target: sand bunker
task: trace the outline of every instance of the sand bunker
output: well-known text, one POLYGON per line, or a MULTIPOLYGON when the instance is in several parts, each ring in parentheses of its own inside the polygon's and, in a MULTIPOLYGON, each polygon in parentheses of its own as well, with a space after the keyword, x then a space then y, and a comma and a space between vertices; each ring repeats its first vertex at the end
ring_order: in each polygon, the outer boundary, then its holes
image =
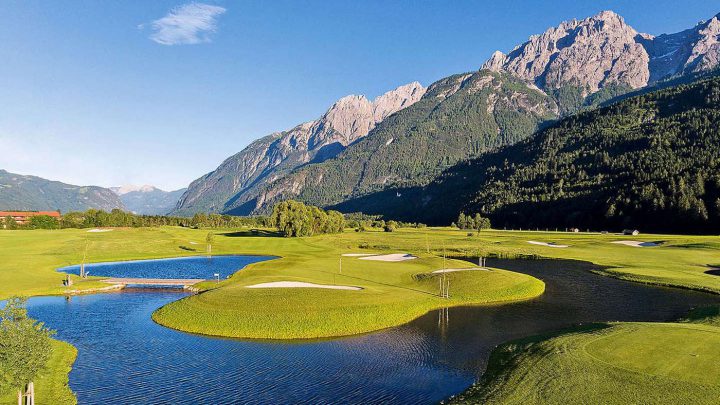
POLYGON ((395 253, 397 254, 375 255, 362 257, 358 260, 386 261, 384 262, 397 262, 415 259, 418 257, 409 254, 403 253, 395 253))
POLYGON ((342 256, 349 257, 357 257, 368 256, 372 256, 376 254, 364 253, 345 253, 347 254, 342 254, 342 256))
POLYGON ((362 290, 362 288, 353 286, 331 285, 324 285, 304 282, 290 281, 280 281, 278 282, 274 282, 262 283, 248 286, 245 288, 316 288, 325 289, 348 290, 362 290))
POLYGON ((432 272, 433 274, 440 273, 460 272, 461 271, 490 271, 489 269, 485 268, 455 268, 453 269, 445 269, 437 270, 432 272))
POLYGON ((653 242, 631 241, 615 241, 610 243, 619 244, 635 247, 652 247, 659 246, 659 244, 653 242))
POLYGON ((96 229, 91 229, 86 232, 94 233, 109 232, 113 230, 114 229, 102 229, 94 228, 96 229))
POLYGON ((570 246, 566 245, 560 245, 553 243, 542 242, 534 241, 528 241, 528 243, 535 245, 539 245, 548 247, 559 248, 566 248, 570 246))

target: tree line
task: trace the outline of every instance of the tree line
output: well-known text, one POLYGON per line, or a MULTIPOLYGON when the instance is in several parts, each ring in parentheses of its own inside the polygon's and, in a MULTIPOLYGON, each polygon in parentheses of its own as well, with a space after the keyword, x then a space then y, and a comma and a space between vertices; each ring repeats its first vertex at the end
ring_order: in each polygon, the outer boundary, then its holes
POLYGON ((243 217, 217 214, 198 213, 189 218, 183 217, 155 215, 138 215, 117 209, 108 212, 101 210, 92 209, 82 212, 69 212, 63 215, 60 219, 43 215, 31 216, 26 224, 19 224, 11 217, 0 218, 3 225, 0 229, 14 230, 19 229, 55 229, 78 228, 113 227, 144 227, 167 226, 178 226, 196 228, 228 228, 251 227, 266 227, 270 225, 268 217, 262 216, 243 217))

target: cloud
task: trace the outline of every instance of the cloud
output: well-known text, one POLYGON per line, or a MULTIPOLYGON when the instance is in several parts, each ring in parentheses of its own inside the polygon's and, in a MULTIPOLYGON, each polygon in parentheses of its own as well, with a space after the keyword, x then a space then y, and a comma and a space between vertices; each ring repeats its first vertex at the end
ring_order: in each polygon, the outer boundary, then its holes
MULTIPOLYGON (((150 39, 160 44, 165 45, 197 44, 210 42, 210 34, 214 33, 217 29, 217 17, 225 13, 226 9, 222 7, 206 4, 193 2, 176 7, 170 10, 168 14, 161 18, 152 22, 151 27, 154 32, 150 35, 150 39)), ((145 27, 142 24, 140 28, 145 27)))

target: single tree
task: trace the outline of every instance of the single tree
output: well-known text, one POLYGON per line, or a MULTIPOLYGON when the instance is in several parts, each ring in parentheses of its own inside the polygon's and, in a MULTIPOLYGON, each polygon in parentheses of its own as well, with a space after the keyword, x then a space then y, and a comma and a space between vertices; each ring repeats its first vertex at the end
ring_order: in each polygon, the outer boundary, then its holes
POLYGON ((212 251, 212 245, 214 241, 214 233, 212 232, 208 232, 206 239, 207 251, 208 255, 211 255, 212 251))
POLYGON ((398 224, 396 221, 392 220, 385 222, 384 231, 387 232, 393 232, 398 228, 398 224))
POLYGON ((18 394, 18 403, 22 403, 22 397, 29 394, 33 395, 33 390, 27 388, 38 374, 45 366, 51 354, 52 349, 50 337, 55 333, 44 326, 44 324, 28 317, 24 298, 13 297, 7 300, 4 308, 0 309, 0 392, 9 392, 15 390, 18 394))
POLYGON ((14 218, 10 216, 6 216, 3 220, 4 229, 12 230, 17 229, 18 229, 18 225, 14 218))

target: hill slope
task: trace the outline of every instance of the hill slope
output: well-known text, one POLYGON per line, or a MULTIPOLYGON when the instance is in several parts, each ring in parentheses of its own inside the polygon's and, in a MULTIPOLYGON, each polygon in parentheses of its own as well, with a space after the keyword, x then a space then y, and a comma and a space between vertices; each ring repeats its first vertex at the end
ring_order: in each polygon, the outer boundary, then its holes
POLYGON ((215 171, 195 181, 179 203, 177 213, 190 214, 201 210, 239 214, 267 212, 272 204, 282 199, 295 198, 318 205, 333 205, 386 188, 426 184, 435 174, 461 160, 477 155, 490 148, 513 143, 528 136, 547 121, 600 105, 623 95, 670 78, 707 71, 716 67, 720 58, 720 20, 716 16, 682 32, 657 37, 637 32, 615 13, 606 11, 585 19, 566 21, 540 35, 534 35, 507 54, 496 51, 479 72, 451 76, 434 83, 425 94, 415 92, 412 101, 399 103, 378 118, 373 114, 372 125, 341 125, 331 135, 332 142, 313 142, 314 138, 337 121, 332 113, 340 103, 352 118, 360 111, 368 111, 367 101, 345 98, 320 119, 256 141, 245 150, 227 160, 215 171), (366 129, 358 135, 347 136, 355 127, 366 129), (497 73, 491 80, 490 71, 497 73))
POLYGON ((369 212, 437 223, 451 223, 460 211, 490 214, 495 226, 516 228, 575 227, 601 229, 618 229, 630 227, 659 232, 716 232, 720 223, 720 99, 720 78, 712 78, 627 99, 613 105, 567 118, 529 139, 452 167, 426 188, 390 190, 343 204, 340 208, 348 210, 362 206, 369 212))
POLYGON ((0 210, 58 210, 62 212, 75 211, 82 211, 92 208, 108 211, 116 208, 124 209, 123 204, 115 193, 106 188, 94 186, 77 186, 49 180, 34 176, 14 174, 0 169, 0 210))
POLYGON ((420 101, 386 119, 365 138, 350 147, 336 158, 319 164, 305 166, 266 187, 251 204, 251 210, 264 212, 276 201, 289 198, 297 198, 315 205, 332 205, 353 196, 369 193, 391 185, 424 185, 444 169, 456 163, 494 147, 510 144, 529 136, 545 123, 557 117, 557 108, 553 100, 545 94, 506 74, 483 71, 452 76, 434 83, 420 101))
POLYGON ((417 82, 413 82, 390 91, 371 101, 363 96, 350 95, 342 98, 335 103, 318 119, 301 124, 287 131, 272 134, 255 141, 243 150, 227 159, 214 171, 192 182, 177 204, 174 214, 187 215, 200 211, 209 212, 225 212, 233 210, 249 199, 247 196, 266 183, 281 177, 291 170, 310 162, 321 162, 335 156, 349 145, 365 136, 381 121, 390 115, 413 104, 422 97, 426 89, 417 82))

